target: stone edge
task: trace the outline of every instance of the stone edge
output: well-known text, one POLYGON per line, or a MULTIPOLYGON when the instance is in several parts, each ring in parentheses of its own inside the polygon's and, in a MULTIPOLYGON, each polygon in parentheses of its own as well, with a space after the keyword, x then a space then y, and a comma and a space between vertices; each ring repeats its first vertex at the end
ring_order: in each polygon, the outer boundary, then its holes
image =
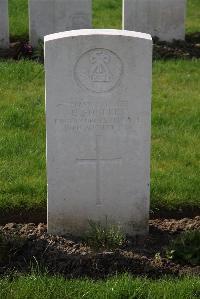
POLYGON ((117 36, 121 36, 137 38, 144 39, 152 41, 152 38, 150 34, 143 33, 134 31, 123 30, 109 29, 83 29, 79 30, 76 30, 66 31, 58 33, 51 34, 44 37, 44 42, 48 42, 51 41, 65 38, 70 37, 86 36, 99 35, 106 36, 104 35, 117 36))

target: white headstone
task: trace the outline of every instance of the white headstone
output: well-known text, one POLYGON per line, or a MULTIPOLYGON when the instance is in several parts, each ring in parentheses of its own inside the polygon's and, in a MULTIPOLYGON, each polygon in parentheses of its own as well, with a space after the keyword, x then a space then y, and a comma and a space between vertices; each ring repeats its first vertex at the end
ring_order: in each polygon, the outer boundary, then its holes
POLYGON ((43 36, 50 34, 64 31, 69 30, 82 29, 91 28, 92 18, 92 0, 29 0, 29 28, 30 42, 35 48, 38 44, 38 40, 43 40, 43 36))
POLYGON ((8 8, 8 0, 0 0, 0 48, 8 48, 9 46, 9 25, 8 8))
POLYGON ((123 28, 127 30, 133 30, 141 32, 149 33, 154 37, 158 37, 159 39, 164 41, 181 40, 185 40, 185 24, 186 4, 186 0, 123 0, 123 28))
POLYGON ((152 47, 152 41, 150 35, 128 31, 114 30, 78 30, 50 35, 45 37, 46 100, 47 142, 48 196, 48 232, 61 234, 68 233, 81 234, 88 227, 88 220, 99 221, 105 224, 106 218, 109 223, 118 225, 128 234, 143 234, 148 231, 150 176, 150 131, 151 99, 152 47))

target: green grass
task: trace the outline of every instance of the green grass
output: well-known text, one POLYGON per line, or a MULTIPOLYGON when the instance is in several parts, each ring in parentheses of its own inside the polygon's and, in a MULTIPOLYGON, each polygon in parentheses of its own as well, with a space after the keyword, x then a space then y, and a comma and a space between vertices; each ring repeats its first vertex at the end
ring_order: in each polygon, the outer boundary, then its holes
POLYGON ((200 32, 200 1, 198 0, 186 0, 188 1, 187 10, 186 28, 187 33, 198 32, 200 32))
MULTIPOLYGON (((152 161, 151 184, 151 200, 153 210, 161 207, 170 208, 179 208, 187 205, 194 206, 200 206, 200 178, 198 174, 199 170, 200 150, 200 101, 199 97, 200 89, 199 77, 200 73, 200 61, 184 61, 154 62, 154 74, 152 126, 152 161)), ((33 207, 46 205, 45 132, 44 99, 44 73, 43 66, 33 62, 27 61, 13 62, 0 62, 0 111, 0 204, 0 208, 17 207, 33 207)), ((121 28, 121 0, 93 0, 93 22, 95 27, 121 28)), ((11 35, 13 39, 23 39, 28 38, 28 9, 27 0, 9 0, 11 35)), ((187 32, 200 31, 200 0, 188 0, 187 32)))
MULTIPOLYGON (((151 205, 154 210, 163 206, 168 209, 186 206, 200 206, 200 178, 199 173, 200 151, 200 80, 200 59, 191 61, 169 61, 165 62, 159 61, 154 63, 153 78, 152 142, 151 199, 151 205)), ((29 61, 21 61, 17 62, 9 61, 0 63, 0 78, 1 82, 0 91, 0 208, 46 206, 46 177, 45 154, 45 126, 44 103, 44 71, 42 65, 29 61)))
POLYGON ((107 28, 122 29, 122 1, 120 0, 93 0, 93 24, 94 28, 107 28))
MULTIPOLYGON (((93 0, 93 24, 94 28, 113 28, 122 29, 122 0, 93 0)), ((28 0, 9 0, 10 18, 10 32, 12 40, 16 40, 21 39, 21 40, 28 39, 28 0)), ((200 31, 200 0, 188 0, 187 11, 186 29, 187 33, 195 32, 200 31)))
POLYGON ((180 207, 184 205, 196 205, 200 206, 200 178, 199 174, 200 152, 200 79, 200 60, 192 61, 178 61, 158 62, 154 63, 153 94, 152 131, 152 170, 151 177, 152 207, 156 208, 163 205, 169 207, 180 207))
POLYGON ((174 240, 171 241, 167 249, 166 253, 168 258, 172 259, 180 264, 185 264, 185 263, 189 264, 193 266, 200 266, 200 230, 195 230, 193 231, 187 231, 183 232, 177 236, 174 240))
POLYGON ((10 29, 10 33, 11 39, 12 41, 21 40, 28 40, 28 33, 29 29, 28 21, 28 0, 8 0, 9 5, 10 29))
POLYGON ((70 299, 119 299, 165 299, 196 299, 200 297, 200 280, 194 277, 177 279, 164 279, 155 281, 146 279, 142 279, 136 278, 134 279, 127 275, 108 279, 107 281, 99 281, 95 282, 88 280, 66 280, 61 277, 50 277, 46 275, 33 275, 27 276, 23 276, 13 280, 5 279, 0 279, 0 299, 70 299))
POLYGON ((18 63, 10 62, 0 62, 0 78, 1 82, 0 89, 0 112, 1 110, 0 120, 0 205, 5 207, 30 206, 40 205, 45 203, 46 197, 45 154, 45 130, 44 107, 44 73, 43 66, 36 63, 21 61, 18 63))

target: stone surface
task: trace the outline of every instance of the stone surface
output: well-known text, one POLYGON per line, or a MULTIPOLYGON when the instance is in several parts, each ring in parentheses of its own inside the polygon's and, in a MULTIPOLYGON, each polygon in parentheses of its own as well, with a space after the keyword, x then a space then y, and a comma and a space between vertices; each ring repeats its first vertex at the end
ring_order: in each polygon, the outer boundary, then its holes
POLYGON ((38 44, 38 40, 43 40, 43 36, 50 34, 64 31, 69 30, 82 29, 91 28, 92 18, 92 0, 29 0, 29 28, 30 42, 35 48, 38 44))
POLYGON ((145 234, 148 230, 149 206, 150 160, 150 131, 151 97, 152 47, 152 43, 150 35, 127 31, 115 30, 77 30, 45 36, 46 101, 47 135, 48 202, 48 229, 50 233, 67 233, 80 234, 87 229, 89 220, 113 223, 120 226, 127 234, 145 234))
POLYGON ((8 9, 8 0, 0 0, 0 48, 8 48, 9 46, 9 26, 8 9))
POLYGON ((161 40, 166 41, 172 41, 173 39, 180 40, 185 40, 185 24, 186 4, 186 0, 123 0, 123 28, 129 30, 133 30, 141 32, 150 33, 153 37, 157 37, 161 40))

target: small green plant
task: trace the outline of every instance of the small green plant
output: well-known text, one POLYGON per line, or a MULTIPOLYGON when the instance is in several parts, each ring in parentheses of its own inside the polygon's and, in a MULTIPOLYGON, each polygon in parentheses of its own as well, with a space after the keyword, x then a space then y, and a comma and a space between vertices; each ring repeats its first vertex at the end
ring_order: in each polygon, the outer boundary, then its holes
POLYGON ((162 264, 162 258, 160 252, 159 252, 155 254, 154 259, 154 263, 158 266, 162 266, 163 262, 162 264))
POLYGON ((96 222, 91 220, 89 222, 89 228, 87 233, 86 234, 86 242, 92 247, 96 249, 114 249, 118 247, 122 246, 125 241, 125 236, 119 227, 115 225, 109 225, 106 218, 106 222, 103 226, 100 222, 96 222))
POLYGON ((37 60, 39 62, 43 63, 44 61, 44 42, 41 40, 39 40, 38 43, 37 49, 36 47, 33 51, 33 56, 32 54, 33 59, 37 60))
POLYGON ((175 260, 181 263, 185 263, 186 262, 192 265, 200 265, 200 231, 194 230, 196 231, 188 231, 183 233, 174 240, 171 243, 169 247, 166 252, 166 256, 170 259, 175 260))

